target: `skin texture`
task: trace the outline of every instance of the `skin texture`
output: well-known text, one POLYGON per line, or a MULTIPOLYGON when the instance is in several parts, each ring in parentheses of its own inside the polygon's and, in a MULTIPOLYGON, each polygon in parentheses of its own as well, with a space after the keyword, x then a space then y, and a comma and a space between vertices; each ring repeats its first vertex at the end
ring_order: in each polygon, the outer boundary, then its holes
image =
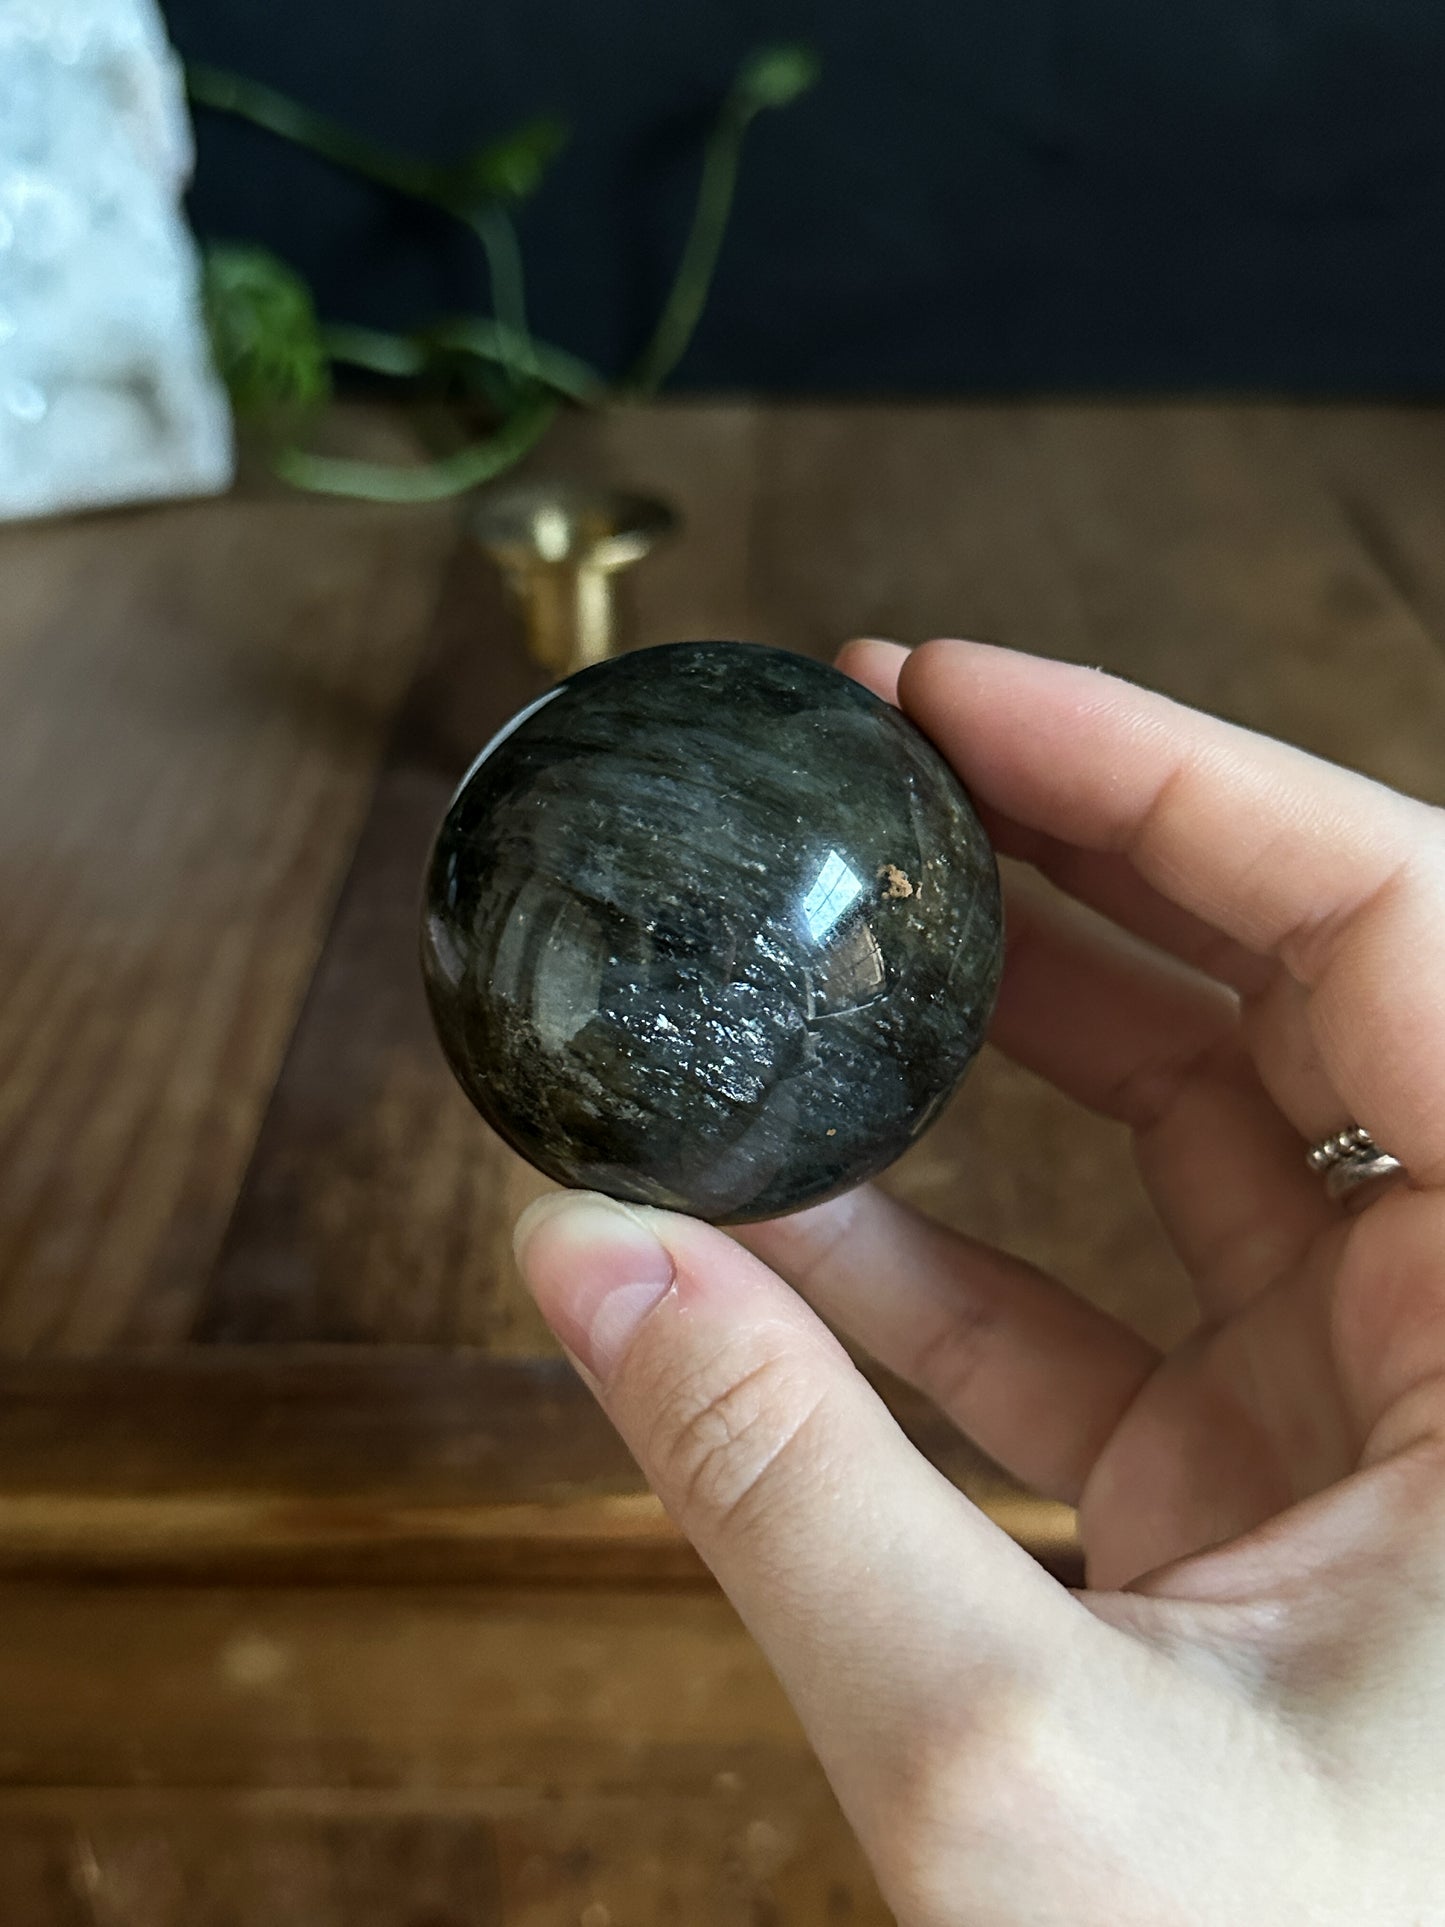
POLYGON ((915 652, 854 644, 841 665, 907 712, 965 776, 1009 869, 1009 948, 993 1041, 1082 1103, 1130 1125, 1149 1192, 1197 1284, 1199 1328, 1169 1357, 1019 1261, 927 1222, 870 1188, 731 1238, 695 1221, 574 1196, 541 1201, 518 1226, 519 1253, 537 1299, 676 1518, 702 1551, 780 1674, 904 1927, 1335 1927, 1423 1927, 1445 1916, 1445 1149, 1445 819, 1439 811, 1103 675, 972 643, 932 643, 915 652), (828 1331, 825 1319, 922 1387, 985 1449, 1038 1489, 1079 1505, 1090 1579, 1080 1595, 1056 1586, 914 1453, 828 1331), (1303 1146, 1350 1121, 1362 1123, 1411 1174, 1342 1209, 1304 1165, 1303 1146))

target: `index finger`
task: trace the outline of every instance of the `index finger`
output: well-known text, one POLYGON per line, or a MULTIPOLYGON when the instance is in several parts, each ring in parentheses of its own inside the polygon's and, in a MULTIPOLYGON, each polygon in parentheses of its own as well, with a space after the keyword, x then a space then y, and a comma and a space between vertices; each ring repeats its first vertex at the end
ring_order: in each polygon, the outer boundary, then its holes
POLYGON ((1417 1182, 1445 1182, 1445 840, 1441 812, 1360 776, 1102 673, 983 644, 935 641, 912 653, 899 678, 900 705, 952 761, 981 800, 1029 827, 1084 848, 1121 854, 1164 896, 1255 952, 1274 956, 1309 992, 1308 1016, 1316 1047, 1346 1111, 1400 1158, 1417 1182))

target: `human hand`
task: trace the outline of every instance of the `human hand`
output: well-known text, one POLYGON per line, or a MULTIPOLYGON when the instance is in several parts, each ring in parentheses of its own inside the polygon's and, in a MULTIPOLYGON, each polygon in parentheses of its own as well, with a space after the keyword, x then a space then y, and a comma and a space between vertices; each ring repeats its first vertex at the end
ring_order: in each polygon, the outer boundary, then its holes
POLYGON ((841 665, 904 708, 965 775, 1000 850, 1051 878, 1009 877, 1009 952, 992 1041, 1075 1098, 1132 1126, 1143 1178, 1197 1286, 1199 1329, 1168 1357, 1027 1265, 921 1218, 873 1187, 739 1235, 570 1193, 542 1201, 519 1225, 519 1254, 537 1298, 673 1514, 709 1563, 779 1673, 904 1927, 1244 1927, 1445 1922, 1445 1250, 1445 816, 1357 777, 1099 674, 978 645, 939 643, 915 652, 856 644, 841 665), (933 1398, 980 1446, 1037 1490, 1078 1505, 1090 1590, 1060 1588, 917 1455, 811 1307, 933 1398), (1402 1161, 1412 1181, 1369 1188, 1354 1212, 1328 1202, 1303 1145, 1356 1120, 1402 1161))

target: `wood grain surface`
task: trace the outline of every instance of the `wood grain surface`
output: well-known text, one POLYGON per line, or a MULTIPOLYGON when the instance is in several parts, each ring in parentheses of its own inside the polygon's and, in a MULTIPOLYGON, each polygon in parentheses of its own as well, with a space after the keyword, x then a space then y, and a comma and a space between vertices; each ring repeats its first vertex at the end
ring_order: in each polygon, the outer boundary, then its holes
MULTIPOLYGON (((537 1182, 488 1136, 450 1085, 422 1015, 411 949, 416 876, 433 823, 468 753, 535 683, 489 573, 446 516, 245 495, 225 502, 4 533, 7 599, 0 625, 0 893, 0 1348, 14 1358, 206 1341, 443 1344, 527 1359, 549 1347, 509 1268, 507 1225, 537 1182)), ((545 454, 549 470, 621 478, 660 490, 682 508, 687 532, 627 585, 632 639, 731 633, 826 653, 851 632, 984 634, 1112 668, 1433 797, 1442 794, 1441 568, 1433 535, 1445 498, 1440 429, 1429 411, 1023 404, 967 407, 681 406, 569 423, 545 454)), ((948 1118, 894 1173, 900 1191, 1046 1265, 1162 1338, 1188 1322, 1183 1284, 1145 1209, 1120 1137, 1010 1067, 986 1059, 948 1118)))
MULTIPOLYGON (((488 1134, 454 1088, 430 1036, 413 962, 416 883, 432 827, 474 747, 537 685, 495 581, 454 519, 249 493, 223 502, 4 533, 8 596, 0 627, 0 892, 0 1350, 16 1360, 211 1344, 464 1347, 519 1366, 554 1354, 510 1266, 509 1225, 540 1182, 488 1134)), ((627 581, 626 631, 634 641, 733 633, 826 654, 850 633, 980 633, 1115 669, 1434 797, 1442 794, 1441 568, 1430 536, 1445 496, 1439 424, 1427 411, 1024 404, 968 407, 672 406, 567 423, 545 452, 549 472, 620 479, 661 491, 683 511, 685 534, 627 581)), ((1183 1281, 1144 1203, 1121 1135, 987 1052, 955 1107, 890 1179, 902 1194, 1032 1258, 1164 1340, 1191 1317, 1183 1281)))
MULTIPOLYGON (((641 1484, 633 1461, 562 1358, 495 1361, 480 1353, 418 1348, 257 1348, 244 1345, 83 1360, 32 1360, 0 1367, 0 1577, 291 1583, 347 1580, 404 1586, 422 1582, 668 1586, 709 1584, 705 1568, 641 1484)), ((879 1378, 904 1430, 936 1465, 1064 1579, 1078 1580, 1072 1510, 1024 1495, 914 1391, 879 1378)))
POLYGON ((300 1922, 309 1927, 657 1927, 883 1927, 891 1920, 825 1787, 795 1768, 784 1784, 766 1786, 723 1768, 705 1793, 689 1795, 655 1789, 645 1802, 606 1792, 430 1796, 428 1803, 390 1795, 175 1796, 51 1795, 14 1810, 0 1791, 0 1912, 7 1921, 77 1927, 229 1927, 254 1921, 300 1922))
MULTIPOLYGON (((1445 795, 1438 745, 1445 691, 1435 639, 1357 534, 1358 513, 1321 458, 1333 416, 1298 409, 1186 407, 816 408, 758 412, 714 408, 617 417, 548 455, 565 470, 638 475, 683 505, 689 534, 634 578, 630 633, 640 641, 730 632, 826 655, 851 633, 987 635, 1107 667, 1430 796, 1445 795)), ((439 1062, 412 970, 411 892, 436 820, 469 754, 533 686, 522 671, 478 673, 477 611, 499 624, 483 567, 465 554, 455 565, 421 681, 390 748, 345 898, 197 1330, 222 1340, 460 1342, 519 1357, 549 1345, 511 1268, 506 1228, 541 1183, 476 1123, 439 1062)), ((1122 1134, 988 1054, 948 1116, 891 1174, 896 1190, 953 1222, 1009 1245, 1166 1342, 1186 1328, 1192 1312, 1182 1278, 1138 1188, 1122 1134)))
POLYGON ((888 1915, 779 1688, 731 1611, 716 1595, 591 1594, 584 1614, 564 1595, 443 1590, 127 1588, 123 1611, 108 1590, 31 1585, 0 1590, 0 1912, 6 1920, 162 1927, 270 1920, 278 1907, 312 1906, 320 1923, 536 1922, 537 1927, 643 1927, 887 1921, 888 1915), (99 1649, 105 1666, 77 1666, 65 1656, 99 1649))
MULTIPOLYGON (((0 1668, 0 1918, 45 1927, 251 1927, 275 1918, 415 1927, 883 1922, 887 1917, 791 1716, 755 1650, 543 1333, 510 1267, 509 1223, 539 1183, 470 1114, 431 1043, 415 974, 414 899, 427 838, 468 755, 536 685, 498 587, 454 516, 305 501, 252 485, 225 501, 0 532, 0 1668)), ((1025 403, 913 407, 677 405, 567 422, 544 449, 545 470, 654 488, 682 509, 686 533, 623 584, 624 629, 635 643, 727 634, 828 654, 850 634, 972 633, 1111 669, 1445 801, 1445 417, 1426 409, 1025 403)), ((988 1052, 955 1106, 889 1178, 903 1195, 1050 1268, 1160 1341, 1189 1327, 1186 1285, 1145 1204, 1122 1135, 988 1052)), ((1071 1514, 1023 1495, 913 1396, 885 1386, 905 1428, 961 1486, 1064 1576, 1075 1576, 1071 1514)), ((396 445, 390 422, 364 415, 342 428, 367 453, 396 445)))
POLYGON ((581 1611, 570 1593, 447 1586, 437 1588, 128 1586, 124 1613, 106 1588, 35 1584, 0 1589, 0 1784, 50 1786, 521 1788, 706 1791, 720 1770, 750 1775, 753 1760, 805 1757, 797 1721, 755 1646, 718 1593, 594 1591, 581 1611), (74 1663, 91 1650, 105 1652, 106 1666, 74 1663))
MULTIPOLYGON (((553 1347, 511 1267, 510 1228, 522 1206, 547 1186, 482 1125, 452 1080, 433 1037, 417 969, 417 889, 432 835, 477 747, 544 684, 518 648, 516 632, 484 558, 465 543, 454 558, 420 674, 388 743, 345 892, 195 1331, 201 1340, 265 1342, 412 1342, 475 1345, 503 1358, 553 1355, 553 1347)), ((757 423, 747 411, 720 408, 627 415, 581 425, 548 450, 548 472, 636 480, 680 505, 687 532, 626 583, 625 633, 636 643, 748 627, 746 549, 757 423)))
POLYGON ((355 506, 259 497, 4 531, 0 539, 0 934, 0 1352, 73 1354, 183 1341, 195 1314, 352 853, 393 711, 410 678, 435 597, 449 526, 433 514, 406 519, 355 506))

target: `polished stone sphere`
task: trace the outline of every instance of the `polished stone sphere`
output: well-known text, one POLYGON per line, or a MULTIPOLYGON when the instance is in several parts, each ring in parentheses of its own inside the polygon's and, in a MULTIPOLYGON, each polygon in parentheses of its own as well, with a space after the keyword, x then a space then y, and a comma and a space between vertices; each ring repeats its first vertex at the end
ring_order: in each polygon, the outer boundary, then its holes
POLYGON ((476 1108, 515 1150, 557 1181, 726 1223, 785 1213, 850 1187, 888 1166, 940 1112, 979 1047, 999 977, 1003 932, 995 856, 964 789, 936 750, 906 719, 842 673, 799 655, 732 642, 691 642, 634 652, 577 673, 527 708, 477 758, 437 834, 424 892, 423 964, 432 1013, 449 1062, 476 1108))

